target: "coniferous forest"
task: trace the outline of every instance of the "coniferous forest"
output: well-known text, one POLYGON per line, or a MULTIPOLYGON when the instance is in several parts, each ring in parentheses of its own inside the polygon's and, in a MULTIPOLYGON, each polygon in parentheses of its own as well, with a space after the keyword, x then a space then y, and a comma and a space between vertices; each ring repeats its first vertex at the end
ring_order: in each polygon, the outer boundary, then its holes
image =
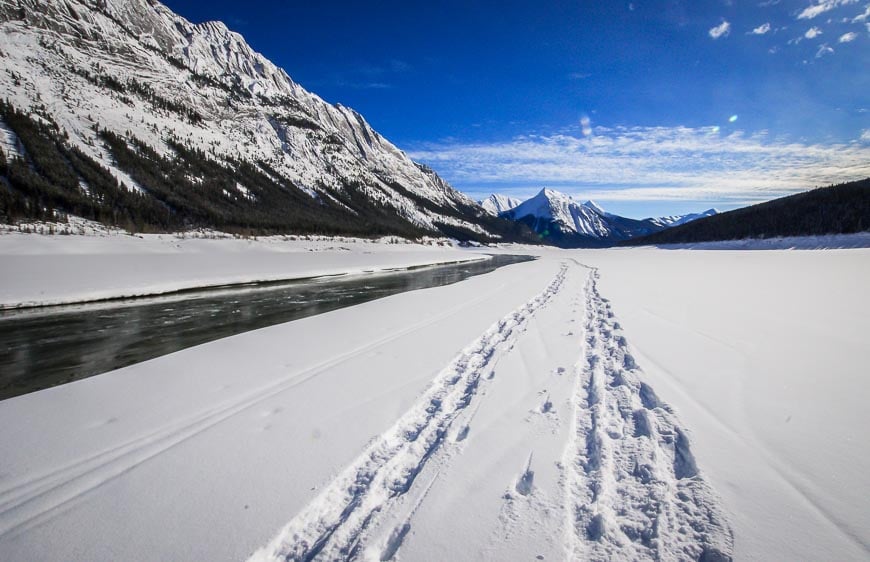
POLYGON ((854 233, 870 230, 870 178, 862 180, 824 187, 704 218, 649 235, 624 241, 619 245, 630 246, 657 244, 688 243, 743 239, 854 233))
MULTIPOLYGON (((332 190, 335 200, 325 197, 315 198, 290 182, 265 162, 253 163, 230 159, 218 160, 173 138, 166 141, 174 155, 163 156, 131 134, 123 136, 107 130, 96 131, 114 164, 135 182, 136 190, 122 184, 101 164, 72 144, 61 129, 44 117, 26 114, 0 101, 0 118, 16 134, 23 156, 0 153, 0 221, 10 223, 21 220, 48 220, 64 222, 69 214, 136 232, 164 232, 198 228, 211 228, 232 233, 255 235, 276 234, 308 234, 364 236, 398 235, 410 238, 445 234, 461 240, 487 241, 489 237, 461 227, 439 223, 440 232, 430 231, 412 223, 366 195, 361 184, 348 180, 341 190, 332 190)), ((428 210, 459 218, 470 212, 491 232, 499 233, 503 240, 537 242, 537 237, 522 225, 473 210, 440 207, 393 182, 389 186, 428 210)))

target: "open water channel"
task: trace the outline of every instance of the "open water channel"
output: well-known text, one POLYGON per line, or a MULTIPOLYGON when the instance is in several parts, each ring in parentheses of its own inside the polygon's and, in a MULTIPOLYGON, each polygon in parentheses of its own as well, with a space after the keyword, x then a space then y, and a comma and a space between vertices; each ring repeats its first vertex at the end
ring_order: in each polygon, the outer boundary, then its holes
POLYGON ((373 274, 333 277, 257 285, 236 286, 157 297, 7 311, 0 311, 0 400, 92 376, 228 336, 314 315, 407 291, 451 284, 511 264, 534 259, 528 256, 498 255, 486 260, 373 274))

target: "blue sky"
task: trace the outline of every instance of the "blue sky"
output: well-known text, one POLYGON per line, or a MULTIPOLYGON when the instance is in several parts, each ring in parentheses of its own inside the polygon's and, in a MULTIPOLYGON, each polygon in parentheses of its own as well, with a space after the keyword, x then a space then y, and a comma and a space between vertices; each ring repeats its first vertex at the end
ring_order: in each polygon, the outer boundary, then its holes
POLYGON ((545 186, 598 201, 610 211, 637 217, 699 210, 713 206, 728 209, 832 182, 870 177, 870 0, 646 1, 462 2, 318 2, 168 0, 167 5, 194 22, 219 18, 304 86, 327 100, 356 108, 381 133, 417 160, 427 162, 458 189, 478 198, 494 191, 525 198, 545 186))

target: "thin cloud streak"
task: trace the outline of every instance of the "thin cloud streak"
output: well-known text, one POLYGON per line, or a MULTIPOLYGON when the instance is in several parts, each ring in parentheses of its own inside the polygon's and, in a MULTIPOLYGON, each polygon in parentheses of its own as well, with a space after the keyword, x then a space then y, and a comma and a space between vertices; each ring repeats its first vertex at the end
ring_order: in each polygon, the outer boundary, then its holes
POLYGON ((723 21, 721 24, 712 28, 708 32, 709 36, 714 40, 718 39, 722 37, 727 37, 730 33, 730 23, 727 21, 723 21))
POLYGON ((812 19, 822 14, 832 10, 840 6, 845 5, 853 4, 857 2, 857 0, 820 0, 814 4, 809 6, 798 14, 797 19, 812 19))
POLYGON ((596 127, 593 136, 584 137, 567 134, 522 136, 506 142, 465 144, 450 142, 423 145, 409 152, 411 157, 427 163, 460 188, 479 190, 484 186, 493 191, 519 186, 551 186, 603 200, 636 200, 759 201, 794 193, 815 186, 870 177, 870 146, 864 138, 845 144, 823 145, 771 140, 764 134, 746 135, 739 131, 726 135, 711 132, 710 128, 621 127, 615 128, 596 127))

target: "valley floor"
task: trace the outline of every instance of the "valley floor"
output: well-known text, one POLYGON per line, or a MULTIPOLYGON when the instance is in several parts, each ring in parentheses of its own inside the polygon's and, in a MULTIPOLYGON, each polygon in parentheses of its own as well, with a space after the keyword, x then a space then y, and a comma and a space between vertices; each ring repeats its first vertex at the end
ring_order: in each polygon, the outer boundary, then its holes
POLYGON ((870 249, 783 252, 623 250, 539 251, 542 259, 506 267, 453 285, 407 293, 217 341, 89 379, 0 402, 0 557, 4 560, 216 560, 401 559, 406 560, 721 559, 817 559, 866 560, 870 554, 870 447, 866 445, 870 314, 865 280, 870 278, 870 249))
POLYGON ((438 239, 433 239, 424 244, 408 242, 400 238, 368 239, 276 236, 255 238, 234 238, 225 234, 203 233, 192 235, 156 234, 132 235, 103 230, 84 235, 38 235, 13 232, 0 233, 0 257, 4 261, 0 273, 0 309, 76 303, 99 300, 157 295, 200 288, 236 284, 281 281, 321 276, 359 274, 486 258, 461 251, 438 239))

